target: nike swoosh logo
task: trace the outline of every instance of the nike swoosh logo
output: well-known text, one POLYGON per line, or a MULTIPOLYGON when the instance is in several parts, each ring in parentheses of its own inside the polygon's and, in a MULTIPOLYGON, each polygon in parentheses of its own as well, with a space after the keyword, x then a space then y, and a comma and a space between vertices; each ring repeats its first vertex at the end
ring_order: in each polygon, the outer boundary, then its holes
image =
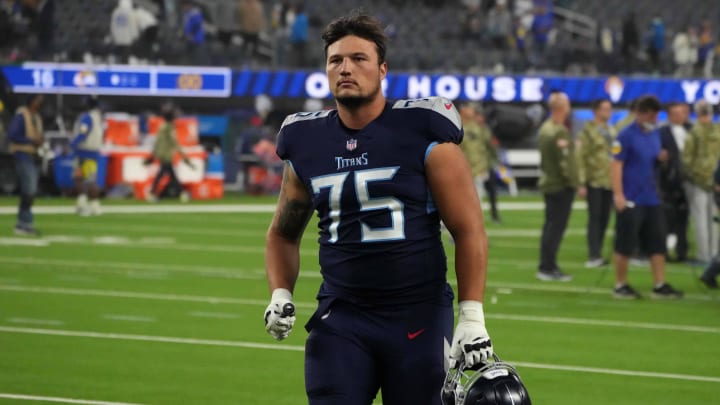
POLYGON ((409 332, 408 331, 407 336, 409 340, 413 340, 423 333, 426 329, 424 328, 414 332, 409 332))

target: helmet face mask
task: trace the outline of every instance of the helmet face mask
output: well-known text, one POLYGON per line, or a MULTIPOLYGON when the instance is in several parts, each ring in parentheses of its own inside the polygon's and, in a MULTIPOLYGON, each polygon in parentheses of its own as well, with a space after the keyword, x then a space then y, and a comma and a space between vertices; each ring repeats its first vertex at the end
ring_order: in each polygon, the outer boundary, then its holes
POLYGON ((441 394, 443 405, 531 405, 530 397, 515 368, 509 364, 501 361, 498 357, 494 355, 494 361, 483 363, 479 367, 467 368, 462 360, 455 368, 448 371, 441 394))

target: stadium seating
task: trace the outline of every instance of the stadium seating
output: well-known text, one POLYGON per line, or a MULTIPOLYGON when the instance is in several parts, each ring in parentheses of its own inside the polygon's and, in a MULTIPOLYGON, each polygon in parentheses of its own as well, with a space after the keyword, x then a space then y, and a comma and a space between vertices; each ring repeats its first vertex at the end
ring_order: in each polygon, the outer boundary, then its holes
MULTIPOLYGON (((493 50, 484 40, 468 41, 461 38, 462 23, 465 11, 459 1, 447 1, 443 7, 431 7, 420 1, 405 2, 388 0, 371 0, 362 4, 364 10, 379 17, 390 27, 388 31, 392 39, 389 49, 388 58, 392 68, 404 70, 483 71, 500 69, 512 72, 525 71, 528 67, 527 61, 515 50, 493 50)), ((650 21, 656 16, 662 18, 666 26, 668 49, 674 33, 690 24, 698 24, 705 19, 716 22, 720 16, 720 2, 712 0, 683 0, 683 7, 677 7, 676 0, 555 0, 556 8, 561 6, 602 26, 606 26, 619 33, 623 17, 631 11, 636 11, 638 30, 642 40, 650 21)), ((109 29, 110 15, 116 4, 116 0, 77 0, 63 3, 56 11, 57 29, 57 49, 64 51, 64 57, 71 61, 81 61, 84 53, 89 52, 102 58, 112 55, 112 46, 106 39, 109 29)), ((551 48, 541 69, 555 72, 576 73, 580 64, 590 65, 597 53, 596 40, 571 34, 563 25, 563 17, 556 18, 557 33, 555 45, 551 48)), ((316 0, 305 4, 311 20, 309 53, 308 58, 315 67, 322 68, 322 49, 319 37, 321 28, 333 18, 358 7, 355 0, 316 0)), ((179 21, 161 22, 159 38, 162 44, 159 56, 167 64, 189 64, 188 56, 178 38, 179 21)), ((201 0, 202 7, 214 27, 220 31, 232 32, 237 30, 235 19, 238 4, 237 0, 201 0)), ((243 64, 238 48, 212 40, 209 46, 213 64, 236 66, 243 64)), ((663 56, 665 61, 663 74, 673 67, 669 49, 663 56)), ((265 2, 265 12, 268 19, 274 2, 265 2)), ((265 60, 260 65, 273 63, 265 60)))

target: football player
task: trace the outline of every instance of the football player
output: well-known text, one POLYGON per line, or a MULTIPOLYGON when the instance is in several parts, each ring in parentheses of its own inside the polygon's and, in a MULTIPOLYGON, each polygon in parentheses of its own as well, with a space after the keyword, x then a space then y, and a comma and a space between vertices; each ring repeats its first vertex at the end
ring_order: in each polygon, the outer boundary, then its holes
POLYGON ((277 208, 267 234, 266 269, 272 298, 265 312, 266 331, 279 341, 289 335, 294 325, 293 292, 300 268, 299 245, 307 223, 315 210, 319 218, 319 262, 323 280, 317 296, 318 308, 306 325, 305 380, 309 404, 370 405, 381 388, 384 405, 441 404, 440 394, 447 368, 461 361, 474 366, 492 355, 492 345, 484 323, 483 303, 487 262, 487 238, 470 168, 459 147, 463 134, 459 114, 450 100, 437 97, 386 102, 380 86, 387 73, 385 32, 376 18, 355 14, 332 21, 324 31, 327 79, 338 109, 294 114, 286 117, 278 136, 277 154, 286 162, 277 208), (457 325, 453 336, 453 292, 446 279, 447 261, 441 240, 440 219, 444 222, 455 241, 455 268, 459 306, 457 325))
POLYGON ((89 96, 83 99, 85 111, 79 117, 75 124, 74 131, 75 135, 70 145, 76 157, 74 167, 73 177, 78 194, 76 206, 76 213, 82 216, 101 215, 100 196, 100 191, 97 181, 98 161, 103 140, 104 133, 102 117, 97 98, 89 96))

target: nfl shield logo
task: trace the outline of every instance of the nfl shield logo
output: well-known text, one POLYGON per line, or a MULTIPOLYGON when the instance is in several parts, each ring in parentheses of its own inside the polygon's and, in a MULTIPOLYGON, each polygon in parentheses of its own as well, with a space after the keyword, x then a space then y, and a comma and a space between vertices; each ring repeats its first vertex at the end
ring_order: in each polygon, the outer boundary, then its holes
POLYGON ((356 149, 357 145, 357 140, 355 139, 348 139, 346 143, 346 148, 348 151, 352 151, 356 149))

